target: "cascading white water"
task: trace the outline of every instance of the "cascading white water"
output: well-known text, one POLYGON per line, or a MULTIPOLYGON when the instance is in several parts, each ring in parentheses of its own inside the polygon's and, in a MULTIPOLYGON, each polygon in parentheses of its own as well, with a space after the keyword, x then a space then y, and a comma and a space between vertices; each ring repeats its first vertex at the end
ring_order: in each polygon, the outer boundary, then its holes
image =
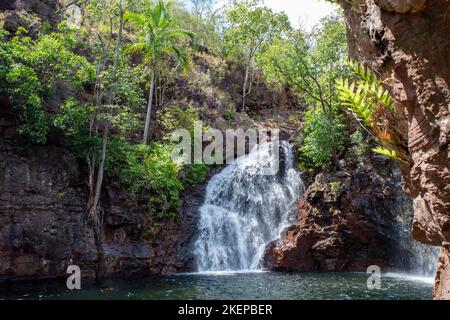
POLYGON ((295 209, 295 203, 304 191, 304 186, 299 173, 294 167, 294 155, 292 147, 288 142, 265 142, 257 146, 248 154, 237 159, 218 174, 212 178, 207 187, 205 202, 200 209, 199 237, 195 244, 195 253, 197 258, 198 272, 213 271, 257 270, 261 268, 261 260, 267 243, 279 237, 281 231, 286 227, 294 223, 296 219, 295 209), (267 175, 267 167, 279 162, 278 174, 267 175), (280 153, 273 151, 279 146, 280 153))

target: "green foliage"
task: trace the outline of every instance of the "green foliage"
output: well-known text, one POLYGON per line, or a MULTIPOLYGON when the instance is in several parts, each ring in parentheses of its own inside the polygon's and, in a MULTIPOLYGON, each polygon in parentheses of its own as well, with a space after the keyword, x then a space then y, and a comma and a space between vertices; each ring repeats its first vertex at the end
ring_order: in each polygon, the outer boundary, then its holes
POLYGON ((32 68, 19 64, 12 64, 10 71, 6 76, 6 82, 9 88, 7 91, 12 105, 20 110, 19 117, 20 126, 18 128, 17 132, 21 135, 30 139, 32 143, 42 144, 46 142, 47 134, 49 130, 48 123, 44 110, 42 108, 42 102, 41 98, 43 89, 39 80, 35 72, 32 68))
POLYGON ((131 67, 124 61, 120 61, 117 67, 105 70, 98 76, 101 78, 103 87, 108 88, 108 90, 103 90, 99 98, 104 103, 106 108, 98 108, 97 113, 98 118, 105 120, 114 128, 123 132, 131 132, 140 128, 140 112, 142 112, 142 108, 145 103, 144 94, 142 87, 145 82, 143 75, 143 68, 139 66, 137 67, 131 67))
POLYGON ((369 143, 368 139, 364 137, 362 131, 359 129, 352 134, 350 139, 351 141, 352 146, 350 150, 350 153, 355 162, 359 165, 363 164, 369 148, 369 143))
POLYGON ((337 155, 342 151, 346 143, 345 134, 346 129, 343 120, 338 114, 337 109, 339 103, 334 85, 335 80, 348 73, 342 63, 346 56, 346 29, 342 18, 335 16, 329 16, 322 20, 320 27, 316 27, 310 34, 299 30, 292 31, 285 37, 274 40, 263 53, 259 55, 257 60, 266 80, 279 88, 286 86, 300 99, 307 102, 310 110, 306 114, 306 118, 303 129, 303 140, 300 150, 300 158, 302 165, 306 168, 317 170, 322 169, 329 169, 337 159, 337 155))
POLYGON ((351 68, 357 80, 351 83, 347 80, 337 79, 337 87, 339 94, 339 98, 343 105, 347 106, 348 108, 362 124, 372 129, 375 120, 376 112, 381 109, 392 112, 394 108, 393 102, 388 90, 384 89, 381 82, 371 70, 363 65, 349 60, 348 64, 351 68))
POLYGON ((209 165, 201 164, 194 164, 190 165, 185 165, 181 171, 180 172, 180 178, 182 182, 186 187, 190 186, 194 186, 205 181, 210 170, 210 166, 209 165))
MULTIPOLYGON (((224 38, 226 48, 229 56, 239 59, 253 59, 256 53, 262 50, 276 38, 282 36, 284 32, 290 29, 289 19, 285 13, 275 13, 270 9, 262 5, 261 0, 246 0, 233 3, 232 7, 226 11, 227 20, 229 26, 225 33, 224 38)), ((245 61, 245 63, 252 63, 252 61, 245 61)))
POLYGON ((257 59, 258 65, 263 71, 264 76, 267 81, 279 87, 288 86, 300 98, 304 99, 312 106, 322 108, 324 112, 328 112, 337 105, 337 100, 334 85, 336 79, 347 74, 347 70, 343 64, 347 54, 346 29, 342 18, 335 16, 330 16, 323 19, 319 27, 315 28, 313 32, 309 34, 300 30, 291 31, 286 37, 276 39, 257 59))
POLYGON ((223 116, 225 120, 230 121, 235 120, 236 116, 236 112, 234 108, 228 108, 224 110, 223 116))
POLYGON ((73 52, 75 41, 72 34, 66 34, 54 33, 42 36, 35 40, 25 35, 27 30, 19 29, 17 34, 9 41, 4 40, 5 33, 1 34, 0 51, 0 59, 2 63, 0 74, 1 91, 8 95, 13 106, 19 110, 19 124, 18 133, 30 143, 42 144, 46 142, 48 132, 51 128, 51 122, 43 107, 53 93, 54 84, 58 81, 64 81, 74 88, 81 88, 92 80, 95 73, 93 67, 85 58, 78 55, 73 52))
POLYGON ((196 35, 194 48, 201 50, 207 48, 210 53, 220 54, 222 50, 222 44, 220 34, 217 30, 218 23, 221 23, 221 11, 217 10, 213 10, 213 7, 215 0, 190 0, 193 4, 192 9, 192 13, 188 12, 184 7, 174 5, 174 16, 179 22, 181 27, 185 30, 191 30, 196 35))
POLYGON ((193 39, 193 33, 183 29, 179 26, 179 22, 172 15, 172 3, 159 0, 154 3, 147 0, 141 13, 130 12, 126 14, 126 19, 136 28, 139 41, 130 47, 130 52, 136 52, 143 53, 147 63, 151 64, 154 68, 161 65, 161 60, 167 59, 174 59, 177 63, 177 65, 182 67, 186 74, 189 66, 189 55, 182 43, 187 38, 193 39))
POLYGON ((383 147, 379 147, 371 150, 377 154, 385 156, 391 158, 395 160, 401 161, 402 160, 401 158, 397 156, 397 154, 395 150, 391 150, 383 147))
POLYGON ((106 172, 110 177, 114 177, 119 185, 125 187, 133 194, 148 194, 147 201, 148 210, 150 214, 164 218, 175 218, 177 209, 181 203, 181 192, 185 189, 204 181, 209 171, 209 166, 205 165, 191 165, 183 166, 176 163, 172 160, 173 144, 162 142, 155 142, 150 145, 134 145, 129 143, 122 138, 118 137, 113 137, 110 141, 108 147, 109 152, 106 164, 106 172))
POLYGON ((157 119, 159 123, 162 127, 164 136, 171 135, 175 130, 180 129, 186 129, 193 133, 194 127, 194 123, 200 120, 198 110, 191 108, 183 109, 177 105, 167 105, 164 109, 157 112, 157 119))
POLYGON ((73 98, 69 98, 60 108, 60 112, 53 118, 53 126, 68 138, 77 156, 83 160, 90 150, 98 148, 100 144, 100 140, 99 136, 90 134, 89 125, 92 115, 94 111, 92 106, 81 104, 73 98))
POLYGON ((278 38, 282 37, 291 28, 288 16, 284 13, 274 13, 270 8, 263 6, 262 0, 246 0, 238 2, 234 2, 230 10, 226 10, 227 21, 229 25, 225 33, 224 38, 227 54, 229 58, 234 58, 244 66, 245 72, 242 90, 242 103, 236 110, 240 112, 244 111, 246 107, 246 97, 252 93, 252 85, 255 79, 253 70, 256 56, 265 51, 268 45, 278 38))
POLYGON ((173 147, 168 144, 164 144, 157 142, 150 145, 132 145, 120 138, 115 137, 110 140, 108 149, 110 150, 107 160, 106 172, 113 177, 117 177, 119 184, 127 188, 130 192, 135 194, 143 192, 148 192, 148 209, 151 214, 163 216, 171 215, 180 204, 180 193, 184 187, 178 176, 180 168, 172 159, 172 153, 173 147))
POLYGON ((339 191, 341 187, 341 183, 339 182, 332 182, 330 183, 331 191, 335 194, 337 194, 339 191))
POLYGON ((382 83, 375 74, 367 67, 357 62, 349 61, 348 63, 353 73, 353 78, 349 79, 340 79, 336 81, 336 85, 341 103, 352 113, 362 126, 376 138, 380 147, 373 150, 376 153, 398 160, 407 161, 407 156, 401 149, 402 141, 393 124, 396 120, 396 112, 393 101, 388 90, 384 88, 382 83))
POLYGON ((340 152, 346 144, 346 127, 343 120, 340 116, 336 115, 332 121, 320 111, 312 110, 306 113, 306 118, 303 130, 304 139, 302 145, 299 150, 300 156, 300 160, 304 168, 308 168, 316 170, 325 169, 329 169, 332 164, 334 152, 340 152))

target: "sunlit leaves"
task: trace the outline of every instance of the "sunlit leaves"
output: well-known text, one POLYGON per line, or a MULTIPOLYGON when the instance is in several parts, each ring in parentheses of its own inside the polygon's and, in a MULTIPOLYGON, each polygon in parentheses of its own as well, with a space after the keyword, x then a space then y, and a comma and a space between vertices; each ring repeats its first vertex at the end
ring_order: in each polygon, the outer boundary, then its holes
POLYGON ((401 158, 397 156, 397 154, 395 150, 388 149, 383 147, 379 147, 371 150, 377 154, 385 156, 391 158, 395 160, 402 160, 401 158))
POLYGON ((303 131, 304 137, 303 142, 299 150, 302 164, 306 167, 316 169, 328 169, 332 164, 333 150, 342 150, 346 143, 345 134, 346 127, 342 118, 336 115, 332 121, 331 119, 320 110, 312 110, 306 113, 306 118, 303 131))
POLYGON ((171 3, 159 0, 155 3, 150 2, 146 2, 143 12, 130 12, 125 15, 126 19, 135 29, 140 40, 129 47, 129 52, 134 53, 142 53, 147 63, 151 64, 155 66, 161 65, 161 60, 168 58, 173 58, 186 74, 189 64, 189 56, 186 50, 186 46, 182 45, 185 40, 194 38, 194 34, 179 27, 179 23, 172 15, 171 3))
POLYGON ((399 145, 401 142, 395 129, 389 121, 395 118, 396 110, 392 99, 388 90, 384 88, 382 83, 371 69, 358 62, 350 61, 347 63, 353 73, 352 79, 343 79, 337 80, 336 85, 341 103, 351 112, 365 129, 372 133, 373 137, 377 137, 378 143, 382 146, 373 150, 376 153, 398 160, 407 161, 406 155, 399 155, 400 148, 399 145))
POLYGON ((18 133, 30 143, 44 144, 52 123, 43 108, 43 104, 51 97, 56 81, 65 81, 67 85, 76 88, 81 88, 92 80, 94 76, 94 69, 87 59, 74 53, 73 48, 75 41, 72 34, 53 33, 44 35, 36 39, 26 36, 27 32, 23 28, 18 30, 17 34, 8 41, 4 39, 0 43, 0 59, 2 63, 0 74, 2 86, 1 90, 7 94, 13 106, 19 110, 19 124, 18 133))
POLYGON ((248 0, 234 3, 230 10, 226 10, 227 21, 229 25, 224 36, 225 43, 229 56, 237 58, 246 57, 251 60, 255 55, 258 52, 278 37, 282 37, 284 33, 290 29, 290 24, 287 15, 283 13, 275 13, 269 8, 262 6, 262 2, 258 0, 248 0))

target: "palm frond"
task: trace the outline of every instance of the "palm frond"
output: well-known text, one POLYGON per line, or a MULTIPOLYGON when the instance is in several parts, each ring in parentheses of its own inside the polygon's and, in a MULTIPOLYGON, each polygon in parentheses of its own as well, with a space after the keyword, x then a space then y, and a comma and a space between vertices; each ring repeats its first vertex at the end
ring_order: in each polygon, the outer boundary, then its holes
POLYGON ((145 43, 139 42, 138 42, 131 45, 127 48, 127 52, 132 53, 130 54, 139 53, 143 53, 147 50, 146 49, 145 43))

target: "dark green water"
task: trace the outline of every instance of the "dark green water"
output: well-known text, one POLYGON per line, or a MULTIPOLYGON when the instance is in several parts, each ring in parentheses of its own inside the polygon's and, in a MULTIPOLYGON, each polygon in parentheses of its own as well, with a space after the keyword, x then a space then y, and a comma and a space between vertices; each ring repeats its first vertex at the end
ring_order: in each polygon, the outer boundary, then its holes
POLYGON ((318 273, 292 274, 262 272, 260 273, 194 274, 142 279, 116 280, 110 279, 95 285, 82 283, 82 291, 71 292, 66 289, 64 280, 57 282, 44 282, 4 284, 0 284, 0 299, 147 299, 151 300, 160 299, 193 299, 197 300, 208 299, 228 299, 232 300, 253 299, 267 299, 271 300, 288 299, 331 299, 335 300, 360 299, 387 299, 392 300, 421 299, 432 299, 432 279, 427 279, 391 274, 383 275, 381 279, 381 290, 368 290, 367 285, 367 274, 360 273, 316 274, 318 273))

